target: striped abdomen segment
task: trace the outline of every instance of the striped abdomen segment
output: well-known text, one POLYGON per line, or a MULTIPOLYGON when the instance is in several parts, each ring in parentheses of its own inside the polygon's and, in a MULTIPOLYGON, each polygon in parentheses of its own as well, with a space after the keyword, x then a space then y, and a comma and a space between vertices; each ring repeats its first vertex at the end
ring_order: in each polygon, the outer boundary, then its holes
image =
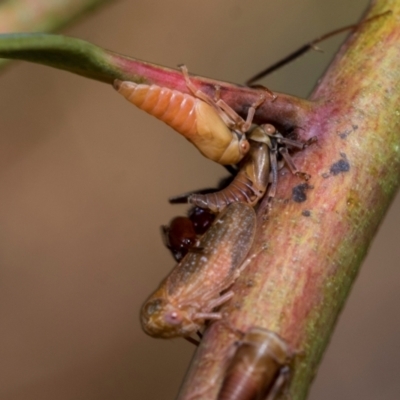
POLYGON ((131 82, 123 82, 119 88, 119 92, 124 95, 126 99, 142 110, 171 126, 172 128, 186 137, 194 135, 197 132, 195 107, 198 100, 192 96, 178 91, 153 85, 136 84, 131 82))
POLYGON ((222 164, 235 164, 243 158, 244 151, 239 144, 239 138, 231 131, 212 106, 197 98, 179 91, 155 85, 138 84, 127 81, 123 82, 116 80, 113 85, 125 98, 139 108, 167 124, 195 145, 205 157, 222 164))

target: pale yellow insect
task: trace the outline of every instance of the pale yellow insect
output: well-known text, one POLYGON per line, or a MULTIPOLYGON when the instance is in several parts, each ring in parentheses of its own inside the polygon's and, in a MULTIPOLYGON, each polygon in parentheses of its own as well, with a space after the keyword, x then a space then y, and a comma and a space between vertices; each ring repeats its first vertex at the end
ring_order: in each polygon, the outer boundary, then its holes
POLYGON ((180 337, 187 337, 202 328, 206 320, 217 320, 221 318, 221 314, 213 309, 228 301, 233 296, 233 292, 227 291, 247 265, 250 258, 244 261, 253 241, 256 227, 256 216, 253 208, 247 204, 233 203, 226 208, 216 219, 204 235, 200 238, 197 249, 192 249, 162 282, 159 287, 144 304, 141 311, 141 321, 144 331, 151 336, 165 338, 180 337))
MULTIPOLYGON (((245 135, 251 126, 256 109, 265 99, 264 91, 260 96, 259 100, 250 106, 246 120, 242 119, 236 112, 221 99, 214 100, 202 91, 197 89, 191 81, 186 66, 181 67, 188 88, 193 95, 184 93, 171 89, 154 85, 138 84, 133 82, 114 80, 114 88, 128 100, 139 108, 154 116, 167 124, 196 146, 205 157, 223 165, 235 164, 239 162, 248 151, 250 147, 245 135)), ((219 97, 219 88, 216 86, 216 97, 219 97)))

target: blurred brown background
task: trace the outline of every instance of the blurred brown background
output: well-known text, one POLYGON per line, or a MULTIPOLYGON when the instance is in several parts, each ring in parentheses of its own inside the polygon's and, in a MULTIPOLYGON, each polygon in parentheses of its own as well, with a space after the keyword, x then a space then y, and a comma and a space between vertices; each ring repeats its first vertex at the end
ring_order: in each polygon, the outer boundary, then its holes
MULTIPOLYGON (((165 341, 148 338, 140 329, 138 315, 140 305, 175 263, 161 242, 159 227, 186 208, 167 204, 167 197, 190 190, 214 185, 225 174, 224 169, 202 158, 196 150, 168 127, 133 107, 108 86, 60 71, 21 62, 1 75, 0 199, 0 399, 5 400, 39 400, 173 399, 194 350, 193 346, 182 340, 165 341)), ((367 0, 325 2, 321 0, 286 0, 274 1, 204 0, 200 2, 177 0, 115 1, 63 32, 119 52, 172 67, 184 62, 193 73, 239 83, 309 40, 332 29, 357 21, 368 4, 367 0)), ((398 200, 393 205, 374 243, 340 320, 311 392, 311 400, 396 399, 400 398, 399 355, 400 322, 397 309, 400 303, 399 235, 400 205, 398 200)), ((308 55, 263 81, 273 90, 304 96, 308 95, 343 36, 320 45, 327 52, 308 55)))

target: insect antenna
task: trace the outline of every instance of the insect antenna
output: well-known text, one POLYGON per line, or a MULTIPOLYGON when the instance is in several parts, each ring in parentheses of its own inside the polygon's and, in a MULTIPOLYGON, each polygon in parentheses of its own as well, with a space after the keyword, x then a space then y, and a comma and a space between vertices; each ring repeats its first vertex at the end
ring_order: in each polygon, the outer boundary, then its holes
POLYGON ((253 83, 257 81, 278 69, 287 64, 293 61, 305 53, 312 49, 319 51, 323 51, 315 45, 331 37, 344 32, 351 30, 355 30, 363 25, 381 17, 391 14, 391 10, 390 10, 383 13, 379 14, 357 24, 354 24, 337 29, 329 32, 315 39, 308 43, 303 45, 299 48, 287 56, 258 73, 246 81, 245 85, 253 87, 253 83))

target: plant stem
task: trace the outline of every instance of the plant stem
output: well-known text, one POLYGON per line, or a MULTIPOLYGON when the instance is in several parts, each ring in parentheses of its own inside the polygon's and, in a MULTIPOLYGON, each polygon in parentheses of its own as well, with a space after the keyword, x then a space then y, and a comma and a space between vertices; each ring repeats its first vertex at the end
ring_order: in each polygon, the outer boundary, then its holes
MULTIPOLYGON (((187 86, 181 71, 157 65, 112 52, 79 39, 52 34, 32 33, 16 33, 12 34, 0 34, 0 57, 23 60, 42 64, 69 71, 96 80, 112 84, 115 79, 132 81, 138 83, 153 84, 191 94, 187 86)), ((287 130, 303 126, 303 120, 315 105, 311 102, 285 94, 276 93, 277 98, 271 96, 269 92, 202 77, 193 75, 191 79, 198 89, 214 97, 216 86, 220 87, 221 98, 245 118, 249 107, 260 99, 260 93, 265 94, 266 100, 257 108, 254 122, 270 122, 287 130)), ((300 131, 300 137, 304 131, 300 131)))
POLYGON ((270 210, 266 199, 258 209, 258 234, 251 253, 257 253, 266 243, 268 248, 256 257, 232 288, 236 295, 222 310, 226 319, 226 323, 214 323, 207 331, 195 356, 180 393, 179 400, 216 399, 224 375, 228 354, 237 338, 226 324, 244 332, 252 326, 259 326, 276 332, 298 353, 292 366, 292 377, 289 384, 289 398, 296 400, 305 399, 337 319, 374 235, 399 186, 400 166, 400 68, 400 0, 375 0, 369 11, 367 18, 392 9, 392 14, 364 25, 348 39, 341 49, 311 97, 314 103, 303 120, 305 136, 316 136, 319 142, 294 157, 299 168, 313 176, 306 184, 285 170, 280 174, 278 191, 270 210))
POLYGON ((56 1, 42 0, 10 0, 2 2, 0 6, 0 32, 46 32, 55 30, 60 28, 84 14, 92 10, 109 0, 60 0, 56 1))
MULTIPOLYGON (((49 32, 57 30, 74 21, 83 15, 91 11, 109 0, 60 0, 56 1, 42 0, 5 0, 0 5, 0 33, 23 32, 49 32)), ((9 62, 5 60, 0 60, 0 68, 9 62)))

